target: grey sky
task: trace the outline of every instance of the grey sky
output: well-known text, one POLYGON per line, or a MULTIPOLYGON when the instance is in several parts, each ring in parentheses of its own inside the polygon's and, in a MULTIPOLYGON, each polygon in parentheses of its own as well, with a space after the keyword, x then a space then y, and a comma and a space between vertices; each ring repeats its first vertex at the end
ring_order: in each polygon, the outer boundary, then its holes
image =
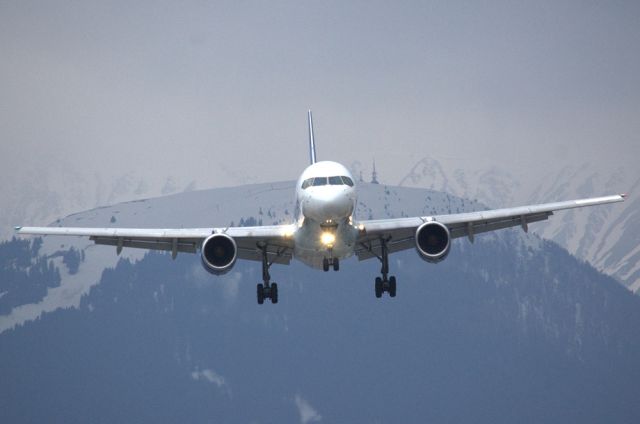
POLYGON ((367 167, 374 155, 384 182, 397 183, 415 161, 429 154, 461 168, 504 163, 506 168, 531 175, 557 169, 570 162, 601 161, 607 164, 635 161, 640 155, 640 8, 639 2, 399 2, 313 1, 269 2, 207 2, 1 1, 0 6, 0 178, 20 184, 20 175, 43 166, 51 172, 65 168, 84 175, 95 171, 109 180, 132 170, 149 179, 177 176, 205 188, 252 181, 294 179, 307 163, 306 108, 313 107, 319 159, 334 159, 348 164, 360 159, 367 167))

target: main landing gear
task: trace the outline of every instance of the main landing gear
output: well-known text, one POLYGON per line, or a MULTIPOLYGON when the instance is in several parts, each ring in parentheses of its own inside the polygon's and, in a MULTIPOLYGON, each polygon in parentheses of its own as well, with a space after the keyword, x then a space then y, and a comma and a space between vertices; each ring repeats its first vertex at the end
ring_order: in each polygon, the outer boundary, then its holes
POLYGON ((387 240, 381 238, 381 256, 378 257, 382 264, 381 271, 382 277, 376 277, 375 282, 375 294, 377 298, 381 298, 384 292, 388 292, 390 297, 396 297, 396 280, 395 276, 388 276, 389 270, 388 255, 387 240))
POLYGON ((272 304, 278 304, 278 287, 277 283, 271 283, 270 278, 269 269, 272 263, 269 263, 267 257, 267 250, 266 246, 261 247, 262 253, 262 269, 263 283, 257 285, 257 300, 258 304, 263 304, 265 299, 271 299, 272 304))

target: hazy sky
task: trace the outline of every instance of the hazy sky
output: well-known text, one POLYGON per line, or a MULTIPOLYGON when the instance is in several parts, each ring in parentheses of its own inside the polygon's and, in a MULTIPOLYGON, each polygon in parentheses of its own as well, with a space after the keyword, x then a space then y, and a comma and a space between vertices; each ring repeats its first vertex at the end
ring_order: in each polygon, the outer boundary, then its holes
POLYGON ((631 163, 640 157, 640 1, 456 2, 293 1, 289 2, 207 1, 179 2, 5 1, 0 1, 0 178, 7 182, 40 167, 53 171, 66 168, 82 173, 96 172, 108 179, 133 171, 153 180, 171 175, 198 182, 198 188, 222 186, 252 181, 295 179, 307 163, 306 109, 313 108, 319 157, 351 164, 358 159, 368 167, 374 156, 384 182, 397 183, 417 160, 429 155, 463 168, 498 164, 528 174, 551 171, 571 162, 631 163))

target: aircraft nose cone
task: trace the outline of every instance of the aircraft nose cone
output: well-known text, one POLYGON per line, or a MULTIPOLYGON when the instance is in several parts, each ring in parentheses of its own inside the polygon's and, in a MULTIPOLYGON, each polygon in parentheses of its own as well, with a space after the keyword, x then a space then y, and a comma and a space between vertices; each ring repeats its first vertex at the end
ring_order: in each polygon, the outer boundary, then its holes
POLYGON ((322 210, 324 215, 328 217, 328 219, 337 219, 344 218, 350 215, 352 211, 350 199, 344 195, 340 195, 338 196, 332 197, 325 200, 322 206, 322 210))
POLYGON ((336 193, 334 192, 316 193, 305 205, 304 214, 309 217, 319 222, 324 222, 330 220, 335 221, 349 217, 353 211, 353 201, 345 191, 336 193))

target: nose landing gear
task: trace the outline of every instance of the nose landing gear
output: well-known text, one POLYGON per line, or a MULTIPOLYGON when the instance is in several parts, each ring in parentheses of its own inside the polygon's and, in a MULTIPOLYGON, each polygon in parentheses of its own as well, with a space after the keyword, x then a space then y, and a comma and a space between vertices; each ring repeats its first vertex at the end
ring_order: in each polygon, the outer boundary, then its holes
POLYGON ((328 272, 331 266, 335 272, 339 270, 339 260, 340 259, 336 258, 329 259, 325 257, 323 260, 323 271, 328 272))

